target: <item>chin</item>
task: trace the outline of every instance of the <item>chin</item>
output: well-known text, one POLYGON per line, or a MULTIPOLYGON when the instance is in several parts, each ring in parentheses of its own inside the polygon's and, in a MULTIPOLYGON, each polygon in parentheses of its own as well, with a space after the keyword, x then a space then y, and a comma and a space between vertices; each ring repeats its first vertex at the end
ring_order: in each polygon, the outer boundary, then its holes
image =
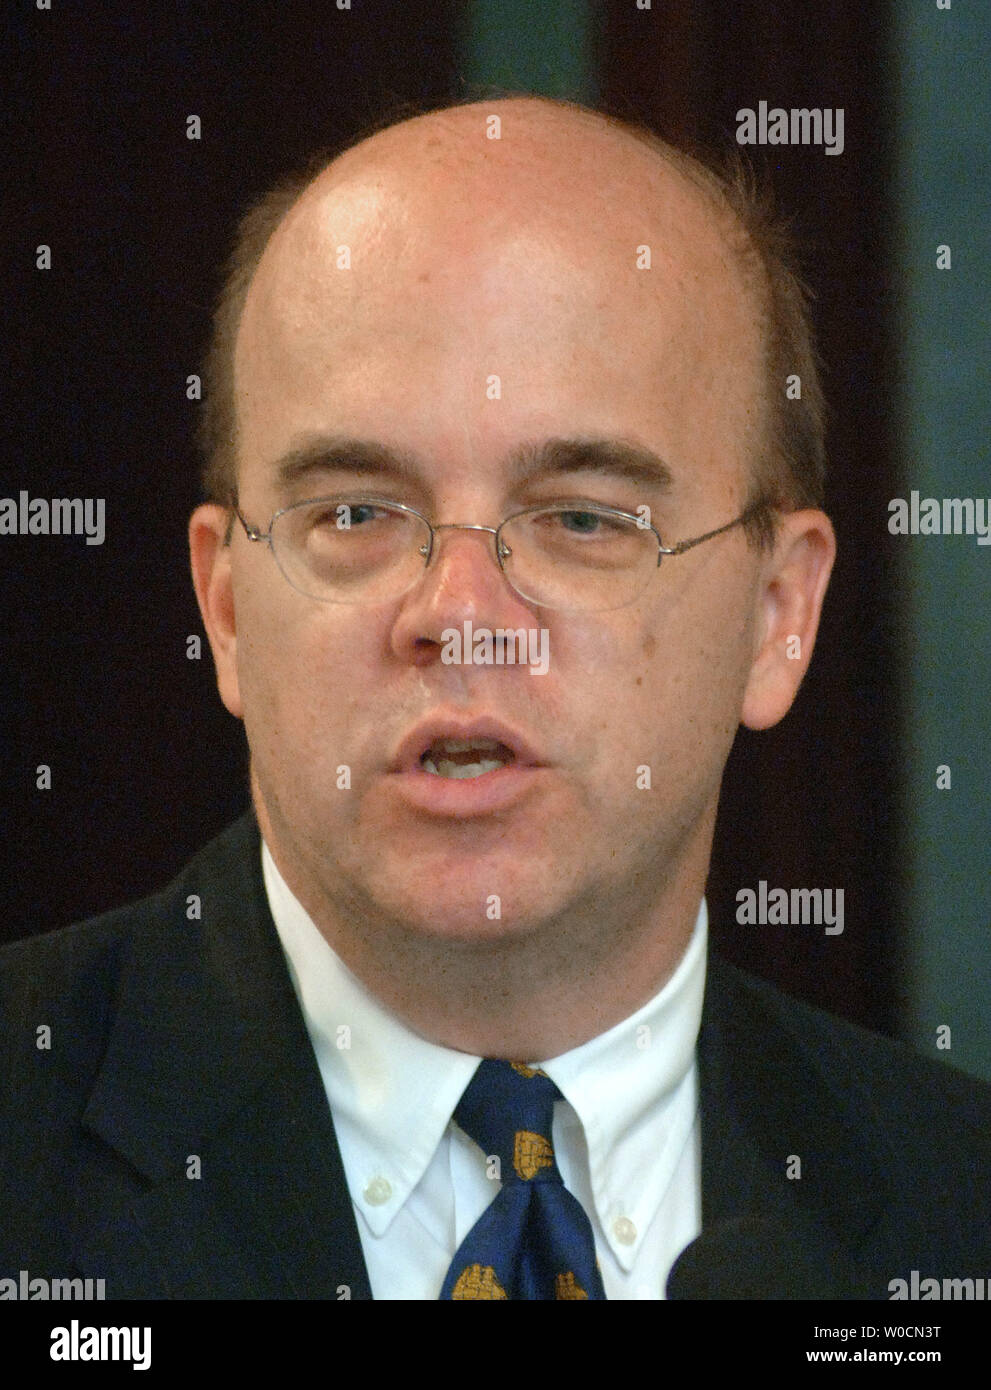
POLYGON ((484 865, 472 864, 461 873, 448 867, 447 873, 425 874, 421 868, 411 882, 411 875, 381 876, 365 887, 370 899, 384 915, 391 918, 412 936, 431 940, 482 944, 526 936, 563 909, 562 895, 549 895, 545 887, 525 882, 518 871, 510 871, 504 861, 486 872, 484 865))
POLYGON ((491 918, 478 910, 477 902, 450 904, 435 902, 428 906, 408 904, 395 914, 408 936, 437 944, 448 943, 452 945, 485 947, 527 937, 540 928, 540 919, 529 913, 525 916, 509 916, 504 912, 499 918, 491 918))

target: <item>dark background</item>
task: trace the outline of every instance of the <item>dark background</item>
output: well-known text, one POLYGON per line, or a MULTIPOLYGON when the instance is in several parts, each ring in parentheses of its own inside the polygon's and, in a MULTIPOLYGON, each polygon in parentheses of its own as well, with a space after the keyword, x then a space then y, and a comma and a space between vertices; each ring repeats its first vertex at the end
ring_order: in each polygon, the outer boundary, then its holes
MULTIPOLYGON (((200 498, 194 434, 198 403, 185 400, 186 376, 199 370, 222 263, 237 215, 284 172, 408 103, 430 106, 484 92, 466 83, 459 49, 463 4, 356 2, 350 13, 326 4, 62 4, 45 13, 23 4, 8 20, 8 95, 15 126, 4 238, 15 281, 8 302, 2 495, 106 497, 107 541, 98 548, 78 538, 3 537, 3 816, 10 864, 4 873, 3 940, 50 930, 161 887, 194 850, 247 806, 244 734, 219 703, 206 638, 202 661, 186 660, 186 635, 203 632, 187 571, 185 520, 200 498), (53 269, 34 269, 37 244, 52 245, 53 269), (35 790, 36 766, 52 765, 53 790, 35 790), (202 140, 186 140, 187 115, 202 117, 202 140)), ((833 411, 829 508, 839 535, 839 556, 812 669, 792 712, 776 730, 739 736, 727 772, 709 899, 713 933, 727 955, 797 994, 887 1032, 897 1014, 901 938, 891 883, 898 848, 899 792, 892 769, 900 675, 895 654, 897 573, 877 519, 903 486, 887 416, 894 330, 889 288, 891 102, 884 54, 889 6, 850 1, 792 9, 746 0, 654 4, 651 17, 612 0, 595 7, 596 76, 603 108, 714 146, 733 143, 736 109, 757 104, 845 108, 845 153, 772 147, 767 167, 805 245, 833 411), (838 938, 812 927, 746 929, 735 924, 735 892, 764 878, 771 886, 844 888, 846 931, 838 938)))

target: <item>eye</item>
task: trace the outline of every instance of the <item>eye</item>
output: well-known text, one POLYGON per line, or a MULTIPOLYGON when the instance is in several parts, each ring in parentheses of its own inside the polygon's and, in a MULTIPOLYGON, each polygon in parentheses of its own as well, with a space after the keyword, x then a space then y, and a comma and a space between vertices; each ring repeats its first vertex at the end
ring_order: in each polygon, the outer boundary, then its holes
POLYGON ((592 533, 602 526, 603 522, 602 516, 594 512, 577 510, 568 510, 557 513, 563 527, 567 530, 580 534, 592 533))
POLYGON ((330 527, 339 530, 347 529, 351 530, 358 529, 374 521, 388 518, 391 514, 385 509, 373 503, 360 500, 341 499, 326 503, 319 504, 309 512, 309 524, 316 528, 330 527))
POLYGON ((625 519, 607 512, 577 506, 556 508, 543 515, 542 524, 559 537, 579 539, 583 537, 604 541, 627 535, 631 524, 625 519))

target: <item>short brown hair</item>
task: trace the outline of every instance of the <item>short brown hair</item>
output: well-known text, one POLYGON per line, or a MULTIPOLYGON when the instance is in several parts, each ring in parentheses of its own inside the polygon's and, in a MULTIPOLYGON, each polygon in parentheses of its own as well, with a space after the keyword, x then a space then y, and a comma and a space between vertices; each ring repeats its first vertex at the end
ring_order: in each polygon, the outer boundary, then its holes
MULTIPOLYGON (((670 163, 730 214, 727 224, 732 245, 752 291, 763 326, 767 450, 756 463, 749 502, 765 499, 782 508, 822 507, 825 481, 825 406, 810 306, 811 294, 801 277, 795 240, 788 223, 778 217, 768 179, 760 180, 736 147, 723 159, 682 147, 622 118, 577 103, 539 96, 532 98, 597 118, 640 141, 670 163), (790 400, 785 393, 786 378, 793 375, 800 379, 800 397, 790 400)), ((237 492, 237 424, 234 388, 234 348, 248 289, 273 232, 315 176, 334 159, 379 130, 428 111, 406 108, 366 129, 340 149, 320 153, 262 197, 241 219, 226 268, 203 370, 205 393, 199 436, 205 459, 202 480, 207 499, 228 506, 237 492)), ((774 513, 760 512, 746 526, 749 541, 760 549, 771 544, 776 530, 774 513)))

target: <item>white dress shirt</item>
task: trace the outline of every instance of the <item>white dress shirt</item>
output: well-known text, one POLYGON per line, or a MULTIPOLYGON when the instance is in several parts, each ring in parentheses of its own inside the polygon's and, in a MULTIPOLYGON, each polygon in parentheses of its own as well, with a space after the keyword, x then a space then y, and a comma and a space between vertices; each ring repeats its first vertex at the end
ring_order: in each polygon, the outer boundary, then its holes
MULTIPOLYGON (((262 855, 266 891, 330 1104, 374 1299, 436 1300, 458 1247, 501 1187, 486 1176, 485 1155, 452 1121, 453 1112, 481 1059, 425 1040, 381 1004, 345 966, 290 891, 263 842, 262 855)), ((678 1254, 701 1230, 701 1181, 696 1050, 705 982, 707 911, 703 898, 689 945, 670 980, 643 1007, 608 1031, 553 1059, 515 1059, 543 1067, 566 1099, 555 1103, 552 1142, 563 1181, 589 1214, 605 1291, 609 1299, 663 1299, 667 1274, 678 1254)))

